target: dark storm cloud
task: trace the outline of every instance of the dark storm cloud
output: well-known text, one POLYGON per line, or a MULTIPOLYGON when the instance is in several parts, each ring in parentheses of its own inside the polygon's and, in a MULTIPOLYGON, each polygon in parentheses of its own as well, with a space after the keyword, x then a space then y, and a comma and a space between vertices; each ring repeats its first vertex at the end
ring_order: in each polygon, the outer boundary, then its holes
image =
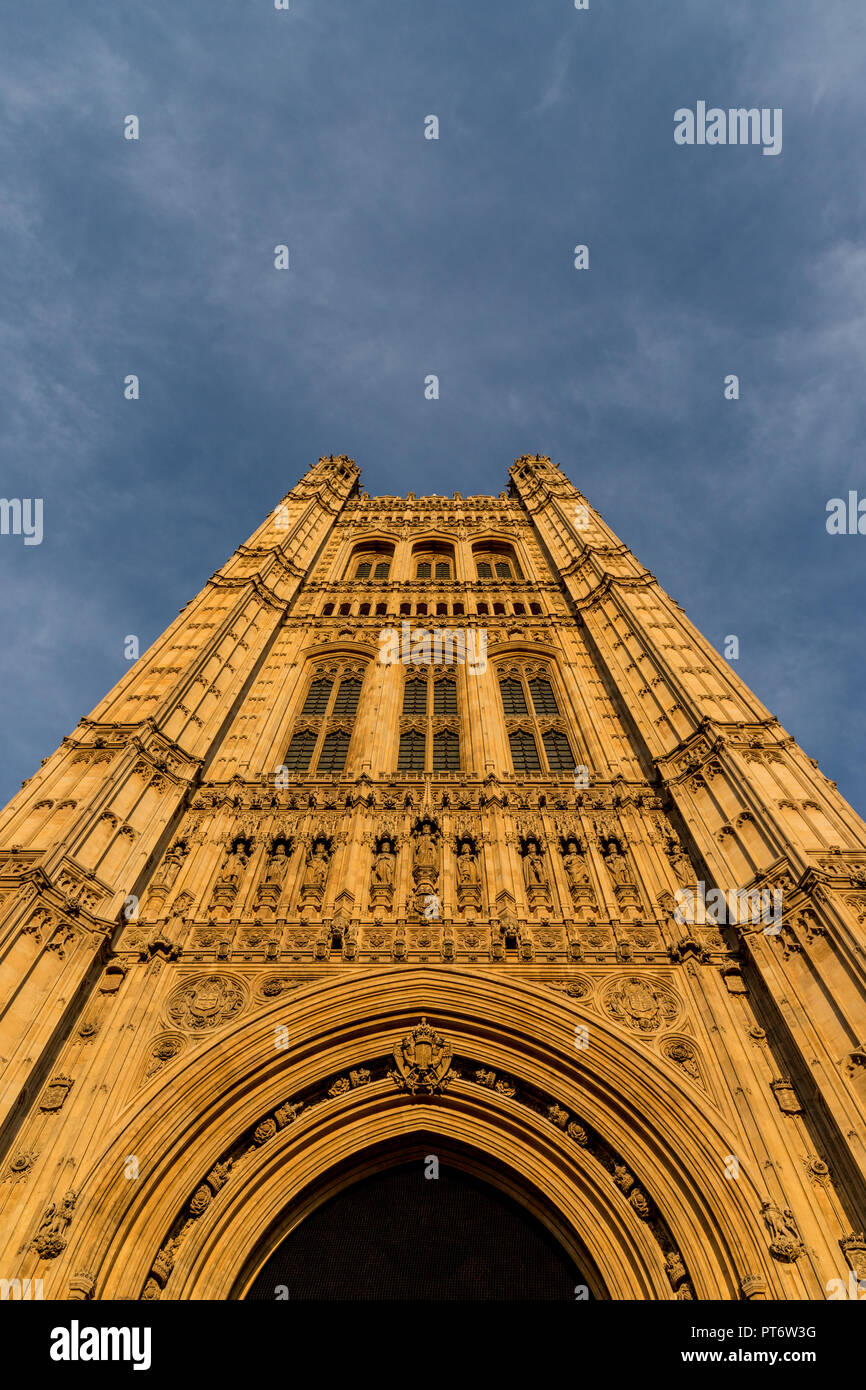
POLYGON ((859 808, 866 805, 862 682, 864 538, 826 535, 826 499, 866 487, 862 445, 866 308, 862 146, 866 17, 848 0, 764 0, 764 4, 651 4, 639 0, 510 4, 292 2, 285 14, 266 1, 96 4, 29 6, 4 19, 2 155, 5 190, 0 237, 5 312, 0 338, 4 497, 44 497, 45 541, 36 548, 2 537, 4 741, 3 800, 124 672, 122 637, 138 633, 144 648, 320 453, 347 452, 359 462, 369 492, 499 492, 516 454, 545 451, 558 461, 715 645, 740 636, 739 672, 859 808), (697 103, 784 109, 784 151, 768 160, 755 148, 676 147, 672 113, 697 103), (124 402, 121 382, 130 371, 141 376, 141 401, 124 402), (723 377, 740 375, 741 400, 723 401, 723 377), (291 271, 273 270, 273 247, 290 245, 291 271), (572 247, 590 245, 590 271, 573 270, 572 247), (141 140, 122 139, 124 115, 139 115, 141 140), (440 376, 441 400, 424 401, 426 374, 440 376), (439 116, 440 140, 423 140, 425 115, 439 116))

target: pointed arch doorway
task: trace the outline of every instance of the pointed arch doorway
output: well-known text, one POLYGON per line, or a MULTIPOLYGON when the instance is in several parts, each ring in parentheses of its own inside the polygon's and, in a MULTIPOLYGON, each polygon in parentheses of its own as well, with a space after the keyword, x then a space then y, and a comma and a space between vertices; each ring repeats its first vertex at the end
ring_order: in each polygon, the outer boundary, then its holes
POLYGON ((368 1154, 363 1164, 330 1176, 330 1181, 287 1210, 250 1259, 234 1296, 258 1301, 289 1299, 293 1301, 569 1301, 605 1295, 596 1276, 586 1279, 585 1264, 566 1233, 557 1231, 557 1213, 544 1209, 536 1194, 532 1210, 514 1182, 469 1152, 443 1151, 441 1140, 432 1135, 400 1152, 368 1154))

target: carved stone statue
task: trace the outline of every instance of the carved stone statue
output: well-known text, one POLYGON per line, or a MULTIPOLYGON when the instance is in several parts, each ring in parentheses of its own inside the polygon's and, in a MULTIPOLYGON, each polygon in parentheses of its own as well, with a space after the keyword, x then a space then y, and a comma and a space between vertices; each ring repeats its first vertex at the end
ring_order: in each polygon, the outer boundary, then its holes
POLYGON ((437 844, 432 823, 428 820, 424 820, 421 824, 414 838, 413 853, 413 875, 417 882, 421 880, 435 882, 438 877, 438 863, 437 844))
POLYGON ((523 869, 525 882, 528 889, 538 888, 547 889, 547 878, 544 865, 544 861, 539 849, 537 841, 529 840, 523 859, 523 869))
POLYGON ((268 863, 265 883, 281 885, 283 881, 288 863, 288 859, 285 844, 281 841, 276 845, 268 863))
POLYGON ((371 875, 371 886, 393 889, 395 869, 395 856, 393 852, 392 842, 388 839, 382 839, 379 852, 374 857, 371 875))
POLYGON ((591 879, 584 855, 579 850, 577 841, 571 838, 566 844, 566 852, 563 856, 563 864, 571 892, 576 895, 582 890, 591 889, 592 885, 591 879))
POLYGON ((307 859, 301 890, 301 901, 312 901, 320 904, 324 895, 324 888, 328 873, 330 861, 326 841, 320 838, 315 840, 307 859))
POLYGON ((455 869, 457 902, 462 911, 471 907, 480 909, 482 905, 480 873, 477 856, 473 851, 472 842, 465 838, 460 840, 456 860, 455 869))
POLYGON ((606 864, 612 880, 615 885, 631 885, 631 875, 628 862, 622 853, 616 841, 610 841, 604 855, 606 864))
POLYGON ((456 873, 458 886, 469 887, 477 885, 479 881, 479 873, 477 859, 473 853, 471 843, 465 839, 461 844, 456 863, 456 873))
POLYGON ((76 1194, 70 1190, 65 1195, 61 1204, 53 1203, 47 1209, 41 1221, 32 1245, 42 1258, 53 1258, 60 1254, 66 1247, 65 1233, 72 1220, 72 1214, 76 1201, 76 1194))
POLYGON ((796 1222, 790 1209, 782 1209, 776 1204, 768 1200, 762 1204, 761 1213, 770 1237, 770 1251, 778 1259, 788 1262, 795 1261, 804 1248, 796 1222))

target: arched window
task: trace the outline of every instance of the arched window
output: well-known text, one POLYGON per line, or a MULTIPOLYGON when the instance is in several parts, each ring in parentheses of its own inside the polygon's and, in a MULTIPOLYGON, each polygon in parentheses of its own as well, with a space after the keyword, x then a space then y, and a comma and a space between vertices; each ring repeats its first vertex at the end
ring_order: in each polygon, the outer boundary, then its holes
POLYGON ((418 548, 413 551, 412 559, 414 576, 418 579, 447 581, 454 578, 455 572, 453 549, 444 542, 428 542, 419 544, 418 548))
POLYGON ((488 580, 495 579, 508 581, 523 579, 513 548, 505 542, 491 542, 479 542, 472 550, 476 568, 476 574, 479 580, 488 580))
POLYGON ((321 678, 313 681, 308 691, 302 711, 303 715, 323 715, 327 708, 333 685, 333 681, 327 678, 321 678))
POLYGON ((522 684, 520 680, 513 678, 506 678, 500 681, 500 691, 505 715, 515 716, 528 714, 528 710, 522 684))
POLYGON ((418 771, 452 771, 460 768, 460 741, 456 721, 459 711, 456 675, 451 673, 440 674, 439 667, 434 675, 434 670, 407 674, 404 684, 402 706, 398 769, 418 771))
POLYGON ((539 714, 549 714, 558 715, 559 711, 551 684, 546 678, 537 677, 530 680, 529 687, 535 712, 539 714))
POLYGON ((541 771, 560 772, 574 769, 577 764, 571 742, 561 717, 561 710, 550 675, 544 668, 518 666, 509 668, 499 676, 500 695, 511 749, 513 766, 516 772, 541 771), (515 727, 520 719, 520 727, 515 727))
POLYGON ((369 541, 359 545, 350 559, 346 577, 353 580, 388 580, 393 554, 393 547, 384 542, 369 541))
POLYGON ((347 662, 330 666, 324 671, 314 672, 299 717, 303 725, 292 734, 284 765, 291 771, 306 771, 315 763, 316 773, 338 773, 344 770, 351 740, 352 722, 356 714, 362 690, 362 672, 357 663, 347 662))
POLYGON ((363 682, 352 677, 346 677, 340 683, 334 703, 332 714, 341 716, 354 715, 356 712, 363 682))

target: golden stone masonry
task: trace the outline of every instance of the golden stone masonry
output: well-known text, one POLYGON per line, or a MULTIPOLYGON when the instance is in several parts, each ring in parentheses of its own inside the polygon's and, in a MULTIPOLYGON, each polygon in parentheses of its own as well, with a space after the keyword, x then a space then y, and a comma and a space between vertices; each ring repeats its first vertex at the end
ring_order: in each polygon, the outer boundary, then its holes
POLYGON ((368 497, 352 460, 323 457, 12 800, 0 820, 0 1103, 0 1276, 42 1282, 46 1299, 243 1299, 282 1240, 339 1191, 426 1153, 505 1194, 560 1245, 597 1299, 825 1299, 832 1280, 866 1279, 866 970, 866 825, 549 458, 522 456, 499 497, 368 497), (743 912, 682 914, 677 904, 703 895, 780 905, 770 921, 743 912))

